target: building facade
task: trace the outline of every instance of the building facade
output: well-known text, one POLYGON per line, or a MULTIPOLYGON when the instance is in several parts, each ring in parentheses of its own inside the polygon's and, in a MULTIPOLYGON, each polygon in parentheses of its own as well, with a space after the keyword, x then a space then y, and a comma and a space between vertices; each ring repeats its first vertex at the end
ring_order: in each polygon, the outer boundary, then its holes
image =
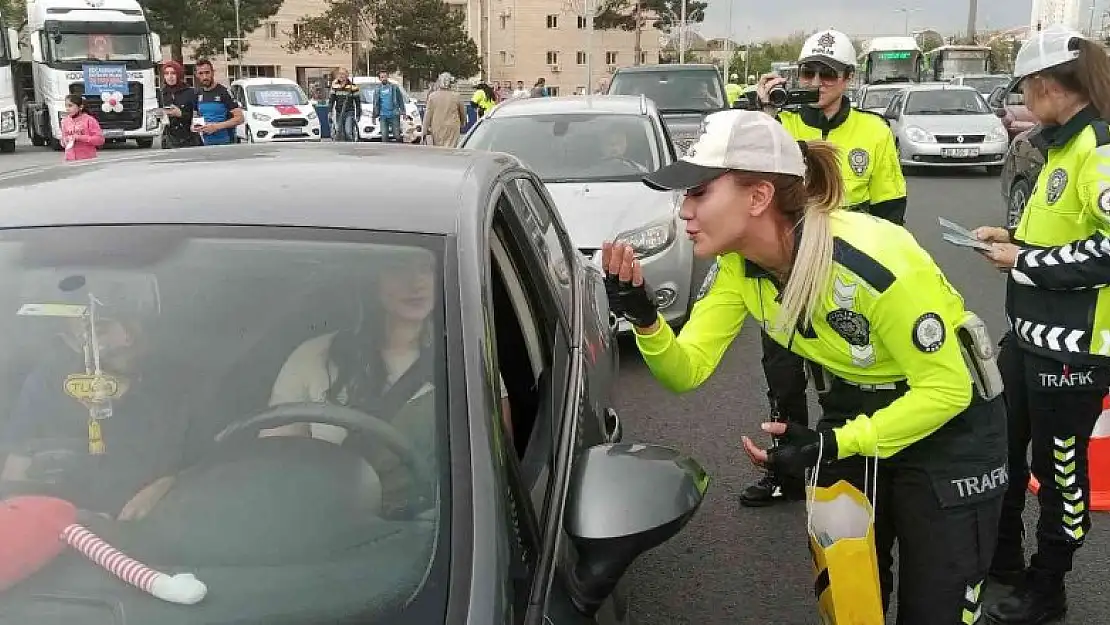
MULTIPOLYGON (((632 32, 595 30, 591 38, 582 8, 600 0, 445 0, 463 18, 467 32, 475 42, 483 59, 481 77, 491 81, 523 81, 529 88, 542 76, 554 95, 568 95, 597 85, 618 67, 636 64, 636 34, 632 32), (588 71, 587 50, 592 50, 592 72, 588 71)), ((230 65, 222 53, 211 58, 218 76, 228 82, 236 77, 283 77, 295 80, 308 90, 326 83, 335 68, 352 66, 351 42, 343 42, 343 47, 323 53, 311 50, 292 53, 285 48, 300 19, 323 11, 322 4, 315 0, 286 0, 280 11, 255 31, 245 35, 248 47, 241 60, 232 59, 230 65)), ((641 64, 658 62, 662 43, 660 31, 647 27, 640 34, 641 64)), ((376 74, 377 70, 360 63, 351 70, 354 75, 376 74)), ((185 49, 186 66, 190 71, 195 60, 192 49, 185 49)), ((355 42, 356 49, 365 49, 365 42, 355 42)), ((233 50, 237 42, 230 41, 226 44, 233 50)))
POLYGON ((1077 30, 1087 25, 1085 20, 1082 20, 1083 0, 1033 0, 1030 22, 1030 27, 1032 31, 1054 24, 1062 24, 1070 28, 1077 30))
MULTIPOLYGON (((599 0, 446 0, 465 16, 466 30, 477 44, 483 59, 482 77, 488 80, 515 83, 520 80, 529 88, 542 76, 553 95, 567 95, 594 89, 619 67, 636 64, 637 33, 617 30, 594 30, 591 36, 586 15, 588 7, 596 6, 599 0)), ((639 33, 640 64, 658 63, 662 43, 660 31, 648 26, 639 33)))

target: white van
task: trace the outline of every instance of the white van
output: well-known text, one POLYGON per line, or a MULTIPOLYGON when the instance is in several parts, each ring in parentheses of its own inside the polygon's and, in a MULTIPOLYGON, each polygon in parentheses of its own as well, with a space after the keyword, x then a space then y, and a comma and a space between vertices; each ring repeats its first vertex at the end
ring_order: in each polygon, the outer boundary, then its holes
MULTIPOLYGON (((359 139, 363 141, 381 141, 380 121, 372 117, 373 107, 372 99, 376 90, 380 84, 380 80, 376 77, 354 77, 350 80, 359 86, 361 94, 362 110, 362 116, 358 122, 359 139)), ((424 132, 422 121, 422 115, 416 101, 407 91, 404 87, 398 84, 405 102, 405 112, 401 118, 402 139, 407 142, 418 143, 422 140, 424 132)))
POLYGON ((239 139, 249 142, 268 142, 321 141, 320 121, 315 109, 310 103, 305 93, 295 81, 284 78, 250 78, 233 81, 230 92, 243 108, 245 123, 237 127, 236 132, 239 139))

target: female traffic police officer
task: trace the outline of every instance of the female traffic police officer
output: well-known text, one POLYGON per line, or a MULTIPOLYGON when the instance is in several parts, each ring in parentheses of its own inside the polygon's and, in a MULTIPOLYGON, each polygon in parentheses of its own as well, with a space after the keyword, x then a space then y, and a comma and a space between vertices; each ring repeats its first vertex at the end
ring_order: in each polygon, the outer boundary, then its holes
MULTIPOLYGON (((770 90, 784 83, 784 79, 773 74, 764 75, 758 87, 758 97, 764 111, 775 116, 796 140, 827 140, 840 149, 840 170, 845 186, 845 206, 850 209, 867 212, 900 225, 904 223, 906 204, 906 187, 892 133, 884 119, 877 115, 853 109, 845 92, 852 78, 857 58, 855 48, 848 36, 834 29, 813 34, 803 45, 799 58, 799 76, 803 86, 819 89, 819 99, 815 104, 780 112, 768 103, 770 90)), ((773 414, 788 422, 808 426, 807 379, 802 360, 763 334, 763 366, 768 384, 773 414)), ((750 506, 768 505, 780 501, 800 498, 803 490, 797 482, 769 473, 740 494, 740 503, 750 506)))
POLYGON ((1066 612, 1064 577, 1090 526, 1087 446, 1110 382, 1110 255, 1110 101, 1110 61, 1099 45, 1059 25, 1034 34, 1015 57, 1015 75, 1023 79, 1024 103, 1045 127, 1035 141, 1047 158, 1033 195, 1013 231, 997 228, 980 228, 976 235, 994 245, 988 255, 995 265, 1009 272, 1006 310, 1012 330, 1004 339, 999 360, 1005 384, 1010 443, 1010 485, 1006 495, 992 575, 1017 586, 1017 592, 991 609, 996 622, 1030 624, 1043 623, 1066 612), (1030 471, 1026 453, 1032 443, 1032 471, 1040 478, 1037 551, 1025 573, 1022 513, 1030 471))
POLYGON ((607 242, 602 255, 612 310, 632 322, 639 348, 656 379, 675 392, 692 391, 709 377, 748 315, 753 316, 777 343, 822 366, 830 390, 820 397, 824 414, 816 432, 798 424, 766 423, 763 431, 781 436, 780 445, 766 452, 744 439, 752 459, 779 473, 799 477, 822 456, 821 483, 847 479, 862 489, 867 456, 879 458, 875 533, 885 606, 893 589, 891 546, 898 539, 900 564, 899 624, 951 625, 978 613, 979 588, 988 571, 1004 484, 1005 428, 997 372, 985 330, 929 256, 904 229, 870 215, 840 209, 844 190, 833 145, 823 142, 797 142, 774 119, 757 112, 734 110, 709 115, 702 137, 681 161, 644 178, 651 188, 687 191, 681 213, 699 256, 718 256, 687 324, 677 338, 658 314, 631 247, 607 242), (974 385, 968 366, 980 373, 974 385))

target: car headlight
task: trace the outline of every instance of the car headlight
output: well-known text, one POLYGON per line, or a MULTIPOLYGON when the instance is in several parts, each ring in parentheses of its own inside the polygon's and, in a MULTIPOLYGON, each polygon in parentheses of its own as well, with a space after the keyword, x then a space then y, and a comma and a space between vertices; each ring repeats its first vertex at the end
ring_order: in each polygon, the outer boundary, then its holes
POLYGON ((262 122, 267 122, 271 121, 271 117, 257 112, 252 112, 251 115, 252 119, 262 122))
POLYGON ((161 124, 161 116, 158 109, 152 109, 147 111, 146 116, 146 123, 145 127, 147 131, 157 130, 161 124))
POLYGON ((313 120, 317 119, 317 113, 313 111, 309 111, 306 116, 308 120, 313 120))
POLYGON ((614 240, 630 244, 639 258, 648 257, 659 253, 671 245, 676 235, 676 223, 674 217, 669 217, 664 220, 657 221, 640 228, 618 234, 614 240))
POLYGON ((906 130, 906 136, 911 142, 918 143, 936 143, 935 137, 930 133, 919 127, 910 126, 906 130))
POLYGON ((17 131, 17 117, 15 111, 4 111, 0 116, 0 133, 7 133, 17 131))
POLYGON ((996 142, 1003 142, 1007 140, 1008 134, 1004 127, 998 126, 990 131, 985 138, 985 142, 991 143, 996 142))

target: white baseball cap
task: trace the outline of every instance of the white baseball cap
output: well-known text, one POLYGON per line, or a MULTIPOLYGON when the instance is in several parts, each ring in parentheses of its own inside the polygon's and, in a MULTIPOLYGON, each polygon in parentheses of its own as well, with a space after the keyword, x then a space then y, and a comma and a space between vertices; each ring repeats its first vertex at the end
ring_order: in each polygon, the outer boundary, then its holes
POLYGON ((1014 75, 1019 79, 1074 60, 1079 56, 1078 42, 1084 37, 1079 33, 1060 24, 1053 24, 1033 35, 1020 49, 1015 58, 1014 75))
POLYGON ((857 60, 857 55, 855 47, 850 38, 844 33, 834 30, 826 30, 815 33, 804 42, 798 60, 799 64, 814 62, 825 64, 837 71, 842 71, 855 67, 857 60))
POLYGON ((806 171, 805 159, 798 143, 777 120, 761 112, 738 110, 730 110, 710 114, 704 121, 701 136, 681 159, 670 165, 643 177, 643 181, 648 187, 662 191, 686 190, 702 186, 730 171, 782 174, 804 178, 806 171))

